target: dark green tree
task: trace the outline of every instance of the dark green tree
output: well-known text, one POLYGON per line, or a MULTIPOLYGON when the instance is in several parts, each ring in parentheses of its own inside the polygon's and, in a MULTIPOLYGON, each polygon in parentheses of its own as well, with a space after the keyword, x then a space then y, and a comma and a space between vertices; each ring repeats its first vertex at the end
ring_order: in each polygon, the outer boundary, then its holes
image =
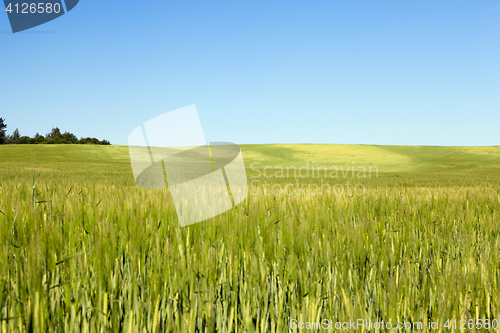
POLYGON ((79 140, 78 139, 75 135, 69 132, 64 132, 66 133, 62 134, 62 137, 65 143, 72 144, 77 144, 79 140))
POLYGON ((38 133, 36 133, 32 140, 33 145, 34 144, 38 144, 46 142, 45 141, 45 140, 44 136, 43 136, 38 133))
POLYGON ((52 130, 44 136, 36 133, 34 137, 25 136, 21 136, 18 128, 14 131, 12 135, 7 135, 6 130, 7 126, 4 119, 0 117, 0 144, 79 144, 77 143, 84 144, 110 145, 110 142, 106 140, 101 141, 96 138, 92 138, 90 137, 78 139, 73 133, 67 131, 61 134, 61 130, 57 127, 52 128, 52 130))
POLYGON ((13 144, 17 144, 19 140, 20 136, 20 132, 19 132, 18 128, 16 128, 12 135, 9 139, 9 143, 13 144))
POLYGON ((20 136, 18 140, 17 139, 17 144, 31 144, 33 140, 31 137, 27 136, 20 136))
POLYGON ((0 144, 2 144, 6 143, 6 130, 7 126, 4 119, 0 117, 0 144))
POLYGON ((62 137, 62 135, 59 128, 57 127, 53 128, 52 128, 51 132, 46 135, 46 139, 54 139, 62 137))

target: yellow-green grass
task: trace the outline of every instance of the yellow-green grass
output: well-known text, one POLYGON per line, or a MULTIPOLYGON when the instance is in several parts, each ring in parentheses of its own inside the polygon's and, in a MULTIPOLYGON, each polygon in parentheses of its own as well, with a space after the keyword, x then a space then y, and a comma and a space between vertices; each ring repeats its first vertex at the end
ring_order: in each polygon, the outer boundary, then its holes
POLYGON ((326 319, 342 322, 363 319, 373 322, 421 321, 426 332, 428 320, 439 321, 442 332, 446 319, 468 319, 500 320, 500 232, 499 219, 500 197, 500 147, 414 147, 346 145, 242 145, 249 178, 281 185, 298 181, 300 185, 358 183, 364 186, 364 195, 324 193, 314 195, 294 189, 277 193, 251 192, 245 201, 232 210, 212 219, 180 229, 169 191, 140 189, 134 185, 127 147, 72 145, 0 146, 0 332, 120 332, 288 332, 290 320, 315 321, 326 319), (337 177, 254 177, 257 169, 277 172, 281 168, 305 166, 308 161, 316 166, 337 167, 378 167, 378 177, 356 177, 349 173, 337 177))

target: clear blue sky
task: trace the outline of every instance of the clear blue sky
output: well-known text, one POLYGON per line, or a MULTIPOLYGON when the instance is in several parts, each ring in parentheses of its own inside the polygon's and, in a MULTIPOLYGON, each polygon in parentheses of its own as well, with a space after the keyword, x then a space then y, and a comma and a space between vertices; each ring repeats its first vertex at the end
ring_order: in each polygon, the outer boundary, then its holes
POLYGON ((138 125, 162 113, 195 103, 208 140, 241 143, 346 143, 416 145, 500 145, 500 0, 457 0, 341 1, 241 0, 111 1, 81 0, 79 5, 61 18, 25 32, 11 34, 6 12, 0 14, 0 116, 7 120, 9 134, 18 126, 22 135, 46 134, 54 125, 80 136, 92 136, 109 140, 114 144, 126 144, 129 133, 138 125))

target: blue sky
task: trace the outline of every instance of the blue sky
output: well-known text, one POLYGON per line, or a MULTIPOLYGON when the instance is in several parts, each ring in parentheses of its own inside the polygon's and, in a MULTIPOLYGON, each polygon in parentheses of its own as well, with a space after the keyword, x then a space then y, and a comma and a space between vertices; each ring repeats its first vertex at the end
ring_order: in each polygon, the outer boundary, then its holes
POLYGON ((0 13, 0 116, 7 120, 9 134, 17 127, 23 135, 45 134, 55 126, 80 136, 91 136, 109 140, 114 144, 126 144, 129 133, 140 124, 162 113, 195 103, 208 141, 229 141, 237 143, 321 143, 423 145, 500 145, 500 0, 436 1, 411 0, 387 1, 322 1, 246 0, 111 1, 81 0, 78 6, 58 19, 25 32, 11 34, 7 13, 0 13))

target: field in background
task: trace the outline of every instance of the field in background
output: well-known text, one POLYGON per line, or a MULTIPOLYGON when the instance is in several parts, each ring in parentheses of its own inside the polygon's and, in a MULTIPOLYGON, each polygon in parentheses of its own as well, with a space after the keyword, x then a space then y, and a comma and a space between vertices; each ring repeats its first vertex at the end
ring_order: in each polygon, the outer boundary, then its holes
POLYGON ((289 320, 346 322, 362 319, 374 322, 422 322, 426 332, 428 320, 439 321, 441 329, 447 320, 473 319, 500 320, 500 147, 418 147, 347 145, 242 145, 249 182, 255 181, 246 200, 235 209, 202 223, 180 229, 169 191, 140 189, 134 185, 127 147, 67 145, 10 145, 0 148, 0 332, 116 332, 121 331, 134 332, 281 332, 289 330, 289 320), (339 177, 311 176, 275 176, 280 169, 307 166, 311 169, 322 166, 330 170, 340 169, 339 177), (301 191, 300 186, 343 185, 348 182, 362 186, 363 194, 301 191), (377 176, 359 177, 357 172, 362 168, 377 167, 377 176), (272 191, 272 186, 282 190, 286 184, 298 184, 285 191, 272 191), (357 173, 344 172, 354 167, 357 173))

